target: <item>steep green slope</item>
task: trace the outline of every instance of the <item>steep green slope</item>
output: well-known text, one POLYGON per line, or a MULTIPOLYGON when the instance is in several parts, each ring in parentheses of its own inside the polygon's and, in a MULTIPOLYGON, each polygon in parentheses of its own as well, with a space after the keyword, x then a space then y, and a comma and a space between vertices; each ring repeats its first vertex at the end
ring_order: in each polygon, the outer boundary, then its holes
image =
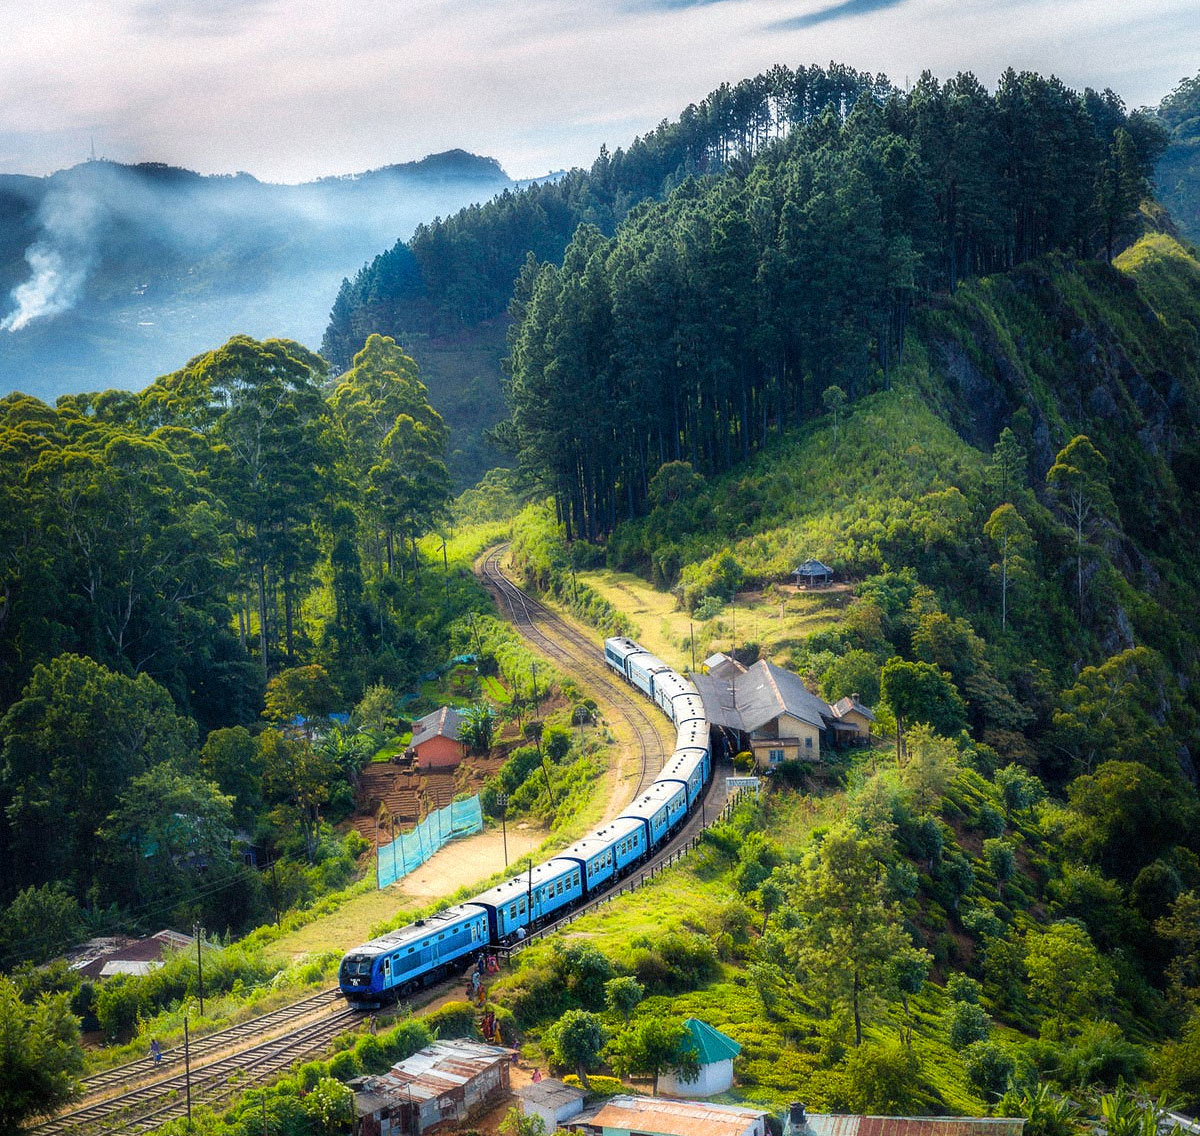
MULTIPOLYGON (((776 1105, 801 1097, 818 1108, 874 1112, 1030 1112, 1039 1083, 1097 1112, 1121 1079, 1200 1103, 1200 1082, 1189 1062, 1200 1034, 1200 800, 1196 788, 1200 583, 1195 445, 1200 398, 1200 263, 1174 239, 1151 233, 1109 265, 1056 255, 974 281, 914 314, 893 385, 773 439, 755 456, 711 478, 669 462, 651 479, 649 515, 617 526, 605 545, 609 566, 636 570, 673 592, 703 641, 709 625, 734 626, 736 647, 790 664, 828 699, 860 691, 888 736, 906 716, 906 746, 832 756, 820 770, 781 769, 776 787, 763 811, 716 835, 679 880, 668 878, 577 927, 607 963, 574 940, 533 953, 498 996, 552 1055, 555 1019, 573 1008, 604 1009, 585 975, 633 973, 648 994, 633 1023, 694 1013, 742 1042, 739 1094, 776 1105), (807 555, 825 559, 852 590, 815 631, 775 635, 774 618, 791 568, 807 555), (861 893, 876 891, 870 933, 889 943, 889 965, 865 957, 860 974, 821 911, 859 920, 861 893), (941 690, 923 704, 892 682, 923 663, 941 690), (1007 594, 1001 595, 1003 505, 1024 523, 1009 531, 1007 594), (1072 489, 1090 493, 1091 513, 1072 527, 1072 489), (863 1044, 856 1045, 852 1008, 862 994, 863 1044)), ((575 592, 568 567, 589 557, 546 541, 548 510, 513 542, 531 576, 557 580, 564 599, 575 592)))
POLYGON ((1112 266, 1052 258, 973 283, 917 316, 894 388, 851 403, 835 430, 831 417, 772 441, 760 455, 676 498, 664 493, 646 517, 620 526, 607 544, 610 565, 642 571, 694 609, 722 591, 721 550, 731 549, 739 577, 752 586, 785 579, 798 560, 817 555, 850 579, 865 580, 871 613, 861 604, 846 633, 812 649, 811 673, 818 677, 830 666, 829 649, 919 655, 922 649, 961 683, 976 733, 1017 757, 1047 750, 1045 773, 1060 779, 1076 771, 1048 752, 1067 744, 1054 725, 1055 699, 1081 669, 1142 645, 1162 655, 1168 672, 1156 716, 1174 735, 1181 770, 1194 777, 1196 696, 1182 693, 1196 673, 1200 639, 1194 616, 1200 591, 1196 464, 1200 363, 1200 264, 1172 239, 1151 234, 1112 266), (1045 482, 1058 454, 1076 434, 1086 434, 1105 458, 1110 508, 1088 521, 1081 543, 1070 529, 1064 501, 1045 482), (1001 628, 1000 550, 984 529, 991 514, 1012 502, 1029 531, 1001 628), (990 451, 1003 430, 1020 451, 1019 470, 1005 472, 990 451), (934 599, 917 599, 917 585, 933 590, 934 599), (914 645, 925 619, 927 643, 914 645))

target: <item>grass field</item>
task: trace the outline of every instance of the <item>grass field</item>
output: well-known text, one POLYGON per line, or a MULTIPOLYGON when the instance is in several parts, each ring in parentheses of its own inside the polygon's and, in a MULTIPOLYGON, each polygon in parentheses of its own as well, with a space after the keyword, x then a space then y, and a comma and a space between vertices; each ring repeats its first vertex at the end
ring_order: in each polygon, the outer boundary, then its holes
POLYGON ((655 589, 646 581, 630 573, 596 570, 579 573, 579 578, 634 621, 638 629, 638 640, 648 649, 676 667, 691 668, 690 636, 695 632, 695 661, 698 666, 709 654, 754 642, 760 643, 762 656, 781 662, 788 650, 799 645, 802 638, 835 625, 853 595, 845 586, 810 592, 796 592, 789 587, 741 593, 710 620, 701 620, 677 608, 675 596, 655 589))

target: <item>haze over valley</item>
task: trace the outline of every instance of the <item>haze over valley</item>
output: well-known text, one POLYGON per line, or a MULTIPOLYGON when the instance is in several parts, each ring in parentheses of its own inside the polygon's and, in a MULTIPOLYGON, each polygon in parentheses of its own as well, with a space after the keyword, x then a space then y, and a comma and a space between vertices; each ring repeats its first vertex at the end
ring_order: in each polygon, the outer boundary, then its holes
POLYGON ((130 166, 94 160, 43 178, 0 174, 0 390, 19 389, 51 402, 61 393, 112 388, 134 390, 237 333, 291 338, 317 348, 340 280, 425 222, 515 186, 496 161, 455 150, 406 164, 295 185, 266 184, 247 174, 205 176, 153 162, 130 166))

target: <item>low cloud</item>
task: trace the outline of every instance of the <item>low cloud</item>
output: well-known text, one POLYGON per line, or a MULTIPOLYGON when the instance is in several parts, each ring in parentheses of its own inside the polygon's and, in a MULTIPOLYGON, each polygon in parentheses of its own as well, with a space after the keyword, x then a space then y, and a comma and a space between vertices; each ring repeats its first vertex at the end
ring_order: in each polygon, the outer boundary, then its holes
POLYGON ((842 0, 840 2, 810 13, 773 22, 767 26, 773 31, 795 31, 831 21, 860 16, 902 4, 906 0, 842 0))

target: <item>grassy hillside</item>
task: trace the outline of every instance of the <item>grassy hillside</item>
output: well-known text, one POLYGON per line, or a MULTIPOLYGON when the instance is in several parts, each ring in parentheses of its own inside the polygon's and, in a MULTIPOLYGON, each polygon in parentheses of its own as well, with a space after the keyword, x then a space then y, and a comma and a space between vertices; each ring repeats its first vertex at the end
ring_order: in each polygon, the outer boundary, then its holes
POLYGON ((698 1015, 742 1042, 738 1095, 775 1104, 802 1098, 815 1107, 893 1112, 1027 1109, 1038 1084, 1090 1104, 1122 1078, 1200 1104, 1196 1073, 1200 799, 1196 791, 1198 626, 1196 409, 1200 404, 1200 263, 1169 235, 1150 233, 1109 265, 1054 256, 971 282, 915 314, 892 386, 770 441, 760 454, 715 478, 678 465, 659 472, 647 517, 618 526, 602 551, 553 543, 553 512, 527 512, 514 545, 530 576, 582 610, 601 601, 628 615, 645 641, 678 664, 718 647, 765 654, 794 667, 829 699, 858 691, 892 732, 900 709, 908 719, 908 750, 838 757, 817 775, 788 771, 805 793, 777 784, 760 812, 715 837, 684 871, 576 926, 569 938, 534 955, 501 996, 549 1056, 558 1053, 557 1021, 572 1007, 606 1012, 581 975, 605 969, 581 944, 600 949, 611 972, 634 974, 647 990, 633 1021, 698 1015), (904 929, 892 952, 928 951, 928 980, 909 983, 909 1021, 899 972, 880 970, 863 1009, 864 1043, 854 1044, 848 991, 812 945, 823 922, 810 900, 848 848, 872 865, 882 904, 904 929), (943 703, 916 709, 883 676, 922 664, 941 677, 943 703), (835 566, 841 591, 793 594, 788 573, 809 555, 835 566), (996 524, 1003 505, 1019 520, 1006 549, 996 524), (1087 493, 1087 514, 1073 524, 1071 490, 1087 493), (666 947, 646 927, 654 918, 669 931, 666 947))

